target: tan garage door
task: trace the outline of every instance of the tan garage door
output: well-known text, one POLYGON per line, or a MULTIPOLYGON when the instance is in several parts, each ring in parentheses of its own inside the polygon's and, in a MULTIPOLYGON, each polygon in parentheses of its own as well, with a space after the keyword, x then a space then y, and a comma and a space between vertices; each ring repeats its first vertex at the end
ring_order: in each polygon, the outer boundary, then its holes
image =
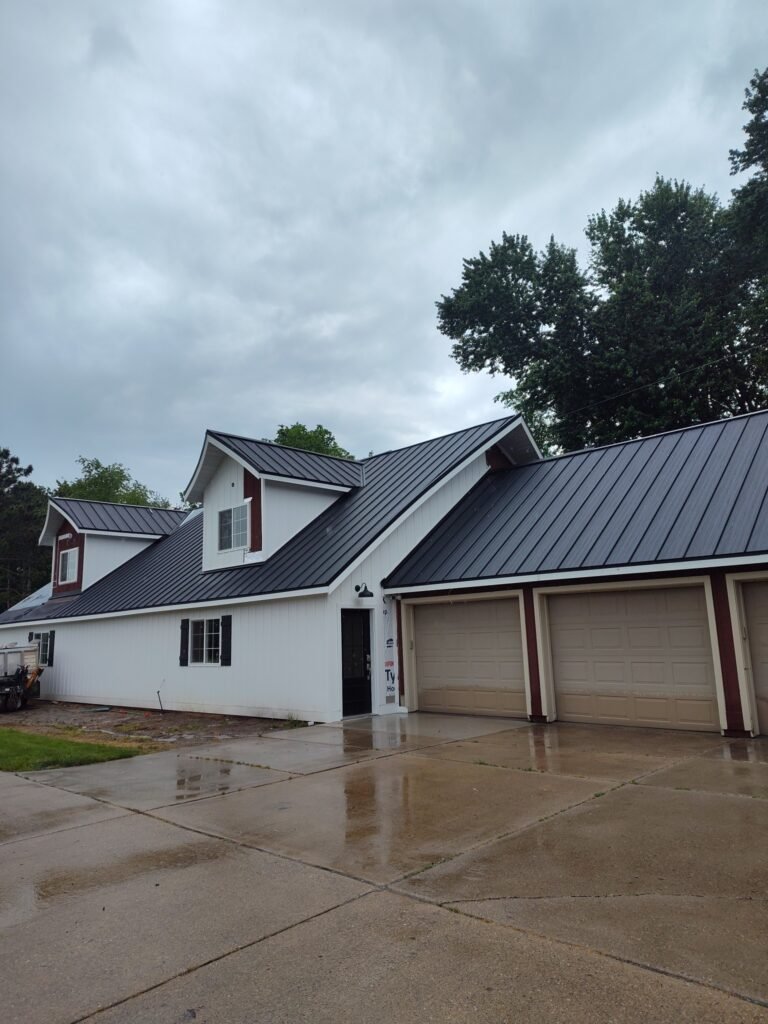
POLYGON ((756 699, 760 732, 764 734, 768 733, 768 582, 745 583, 743 589, 747 629, 756 699))
POLYGON ((549 598, 552 663, 558 718, 563 720, 711 731, 720 729, 704 591, 702 586, 555 595, 549 598))
POLYGON ((415 610, 415 654, 419 710, 425 711, 524 717, 526 713, 519 602, 515 598, 509 599, 427 605, 416 605, 415 610))

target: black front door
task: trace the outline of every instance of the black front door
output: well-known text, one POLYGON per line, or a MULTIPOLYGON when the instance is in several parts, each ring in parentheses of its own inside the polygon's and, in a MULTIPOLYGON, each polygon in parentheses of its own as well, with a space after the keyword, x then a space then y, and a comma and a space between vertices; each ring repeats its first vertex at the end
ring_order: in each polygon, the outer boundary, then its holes
POLYGON ((368 714, 372 711, 371 689, 370 616, 369 610, 341 610, 342 647, 343 715, 348 716, 368 714))

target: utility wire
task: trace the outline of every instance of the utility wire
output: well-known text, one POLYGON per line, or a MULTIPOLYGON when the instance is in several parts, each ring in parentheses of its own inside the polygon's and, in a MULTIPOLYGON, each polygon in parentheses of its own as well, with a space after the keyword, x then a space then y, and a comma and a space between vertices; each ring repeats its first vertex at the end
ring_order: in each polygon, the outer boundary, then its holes
MULTIPOLYGON (((658 386, 669 381, 677 379, 689 374, 708 368, 733 357, 736 353, 728 353, 717 359, 698 365, 687 370, 676 371, 658 380, 632 388, 586 405, 568 411, 569 416, 583 411, 587 411, 601 405, 646 389, 658 386)), ((763 346, 764 342, 758 342, 740 349, 738 355, 763 346)))

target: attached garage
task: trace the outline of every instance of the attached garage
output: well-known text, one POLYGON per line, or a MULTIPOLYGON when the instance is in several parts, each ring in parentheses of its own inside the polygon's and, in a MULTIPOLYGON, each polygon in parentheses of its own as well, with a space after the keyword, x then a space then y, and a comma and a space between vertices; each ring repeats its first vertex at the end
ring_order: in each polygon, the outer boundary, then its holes
POLYGON ((414 644, 418 707, 420 711, 526 717, 526 704, 519 600, 514 597, 499 600, 458 601, 451 603, 420 604, 414 607, 414 644))
POLYGON ((744 606, 750 657, 751 662, 760 733, 764 734, 768 733, 768 580, 743 584, 744 606))
POLYGON ((552 594, 547 599, 551 646, 551 664, 557 714, 559 720, 718 732, 720 728, 704 586, 678 587, 552 594))

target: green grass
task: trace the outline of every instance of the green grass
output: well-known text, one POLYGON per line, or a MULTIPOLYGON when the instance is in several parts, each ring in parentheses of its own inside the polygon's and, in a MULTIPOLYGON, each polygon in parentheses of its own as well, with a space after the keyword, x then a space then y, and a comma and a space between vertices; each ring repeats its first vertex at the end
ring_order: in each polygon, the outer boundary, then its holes
POLYGON ((12 729, 0 728, 0 771, 19 772, 96 763, 115 759, 131 757, 142 752, 139 748, 106 744, 75 741, 43 735, 25 733, 12 729))

